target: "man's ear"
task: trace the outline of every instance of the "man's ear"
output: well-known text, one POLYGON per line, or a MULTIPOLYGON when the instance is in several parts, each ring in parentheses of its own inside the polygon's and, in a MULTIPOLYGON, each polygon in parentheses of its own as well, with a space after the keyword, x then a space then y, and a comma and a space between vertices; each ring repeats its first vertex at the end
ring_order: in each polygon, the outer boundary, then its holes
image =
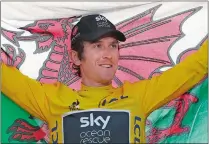
POLYGON ((69 55, 71 59, 71 60, 75 65, 80 66, 81 62, 81 61, 78 56, 78 54, 75 50, 71 50, 69 51, 69 55))

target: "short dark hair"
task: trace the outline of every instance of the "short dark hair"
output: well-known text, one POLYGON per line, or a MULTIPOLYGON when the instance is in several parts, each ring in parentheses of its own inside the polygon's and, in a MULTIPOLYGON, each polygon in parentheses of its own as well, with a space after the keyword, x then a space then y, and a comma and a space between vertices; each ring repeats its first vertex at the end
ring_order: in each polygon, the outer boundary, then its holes
MULTIPOLYGON (((77 52, 78 53, 78 57, 80 61, 81 60, 83 59, 83 55, 84 47, 83 40, 82 39, 78 39, 72 44, 71 45, 71 49, 77 52)), ((80 66, 78 66, 73 63, 72 66, 72 67, 75 71, 75 74, 80 77, 81 77, 81 75, 80 66)))

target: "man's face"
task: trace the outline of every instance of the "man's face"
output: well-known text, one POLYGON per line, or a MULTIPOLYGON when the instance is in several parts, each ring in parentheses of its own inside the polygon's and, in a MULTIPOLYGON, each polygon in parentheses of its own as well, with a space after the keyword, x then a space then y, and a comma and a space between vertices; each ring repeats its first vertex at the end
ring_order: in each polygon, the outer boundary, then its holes
POLYGON ((119 56, 119 45, 117 40, 113 37, 105 37, 93 43, 87 42, 85 40, 84 45, 83 58, 80 63, 80 67, 82 76, 82 79, 88 79, 88 80, 96 82, 96 83, 107 84, 111 83, 112 80, 116 72, 118 64, 119 56))

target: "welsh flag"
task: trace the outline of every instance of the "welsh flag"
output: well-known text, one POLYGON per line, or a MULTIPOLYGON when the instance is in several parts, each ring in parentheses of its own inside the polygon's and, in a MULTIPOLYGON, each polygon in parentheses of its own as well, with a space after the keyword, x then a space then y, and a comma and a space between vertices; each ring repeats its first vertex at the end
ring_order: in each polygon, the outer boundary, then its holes
MULTIPOLYGON (((51 83, 59 81, 67 85, 71 88, 80 89, 80 78, 74 75, 70 66, 70 60, 67 52, 70 48, 70 35, 72 28, 79 20, 84 15, 92 13, 100 13, 106 17, 115 24, 118 30, 122 31, 126 35, 127 41, 120 44, 121 50, 118 70, 113 80, 113 85, 116 87, 122 85, 125 79, 132 82, 150 78, 155 75, 158 75, 179 63, 192 53, 198 50, 207 38, 208 32, 207 26, 208 24, 208 11, 207 2, 137 2, 133 3, 129 2, 93 3, 84 2, 74 3, 69 2, 63 3, 44 2, 34 3, 8 2, 2 4, 1 37, 1 58, 4 63, 15 66, 24 74, 40 82, 51 83)), ((156 110, 148 116, 146 123, 146 133, 147 143, 207 143, 208 139, 208 78, 206 77, 190 90, 176 99, 156 110)), ((49 139, 49 131, 47 123, 34 117, 13 102, 5 95, 1 92, 1 111, 2 115, 1 134, 1 143, 48 143, 49 139)))

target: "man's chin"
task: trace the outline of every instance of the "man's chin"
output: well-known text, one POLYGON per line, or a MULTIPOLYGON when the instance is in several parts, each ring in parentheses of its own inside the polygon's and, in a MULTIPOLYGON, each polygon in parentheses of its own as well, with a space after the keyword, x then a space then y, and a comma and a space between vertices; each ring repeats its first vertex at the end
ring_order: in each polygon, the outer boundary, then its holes
POLYGON ((102 83, 104 83, 111 84, 114 77, 115 76, 106 76, 101 78, 102 83))

